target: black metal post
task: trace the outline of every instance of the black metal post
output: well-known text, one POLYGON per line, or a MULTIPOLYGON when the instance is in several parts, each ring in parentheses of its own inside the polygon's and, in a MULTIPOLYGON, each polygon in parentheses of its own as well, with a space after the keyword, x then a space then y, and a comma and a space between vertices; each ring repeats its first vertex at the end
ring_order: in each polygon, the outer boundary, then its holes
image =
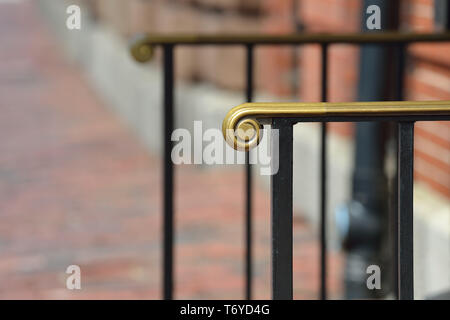
MULTIPOLYGON (((398 184, 398 158, 397 158, 394 178, 392 191, 393 195, 392 216, 392 225, 393 241, 391 241, 394 247, 393 264, 392 269, 394 270, 392 280, 393 285, 392 290, 394 297, 398 298, 398 285, 397 287, 398 279, 398 244, 397 240, 398 236, 397 232, 398 228, 398 221, 399 217, 398 212, 398 192, 397 188, 398 184)), ((406 44, 399 44, 395 47, 396 53, 395 92, 395 100, 400 101, 404 101, 404 74, 405 66, 406 44)), ((398 145, 398 130, 394 130, 394 138, 398 145)))
MULTIPOLYGON (((327 253, 326 224, 327 191, 326 189, 327 181, 327 172, 326 163, 327 152, 326 154, 327 146, 327 123, 322 121, 321 130, 321 159, 320 180, 321 178, 320 187, 320 264, 321 268, 320 277, 320 300, 326 300, 327 296, 326 287, 326 257, 327 253)), ((321 78, 321 100, 325 103, 327 100, 327 91, 328 87, 327 84, 328 62, 327 55, 328 57, 328 45, 324 43, 321 47, 321 64, 322 62, 321 71, 322 69, 321 78)))
POLYGON ((399 217, 398 224, 398 289, 399 299, 404 300, 410 300, 414 299, 413 273, 413 183, 414 132, 414 122, 400 122, 398 126, 398 213, 399 217))
MULTIPOLYGON (((250 163, 250 152, 247 152, 245 156, 246 180, 246 229, 245 233, 246 239, 245 266, 246 278, 246 283, 245 296, 247 300, 251 300, 252 288, 252 171, 252 167, 250 163)), ((246 101, 251 102, 253 98, 253 45, 246 45, 246 101)))
POLYGON ((164 299, 168 300, 173 298, 173 266, 174 262, 173 238, 174 223, 173 214, 173 196, 174 192, 173 183, 173 164, 171 158, 172 143, 171 139, 174 123, 174 115, 173 111, 174 97, 173 91, 174 89, 174 76, 173 45, 163 45, 164 63, 164 108, 163 112, 164 116, 163 142, 164 140, 163 153, 164 151, 163 160, 164 176, 163 180, 164 188, 164 195, 163 240, 163 295, 164 299))
POLYGON ((278 163, 278 172, 271 176, 271 188, 272 242, 272 295, 274 300, 289 300, 293 298, 293 278, 292 274, 293 258, 293 180, 292 176, 293 172, 293 132, 292 123, 283 119, 273 119, 272 130, 278 130, 272 132, 272 148, 271 152, 272 156, 272 162, 278 163), (276 132, 278 132, 278 137, 276 138, 276 132))

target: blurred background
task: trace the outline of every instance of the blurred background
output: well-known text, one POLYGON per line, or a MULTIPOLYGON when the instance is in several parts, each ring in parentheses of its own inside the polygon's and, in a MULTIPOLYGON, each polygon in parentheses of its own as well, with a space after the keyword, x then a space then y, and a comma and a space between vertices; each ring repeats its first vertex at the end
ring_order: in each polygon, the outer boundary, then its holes
MULTIPOLYGON (((162 151, 162 82, 161 51, 157 48, 155 58, 147 65, 136 64, 129 53, 129 40, 138 33, 260 33, 281 34, 307 32, 361 32, 365 24, 365 8, 372 3, 382 7, 383 29, 420 32, 439 32, 449 29, 449 3, 444 0, 363 1, 348 0, 0 0, 0 192, 0 298, 51 299, 161 299, 162 151), (66 290, 66 267, 80 265, 82 290, 66 290), (67 30, 67 7, 73 3, 81 7, 81 30, 67 30)), ((395 149, 392 126, 375 128, 382 146, 374 156, 381 161, 367 176, 361 168, 361 154, 367 153, 368 142, 354 143, 364 128, 350 123, 329 124, 328 167, 328 276, 329 298, 392 298, 392 195, 394 176, 395 149), (363 240, 336 225, 351 210, 367 212, 383 227, 375 232, 376 244, 367 246, 363 240), (367 291, 365 267, 370 264, 381 265, 383 290, 367 291), (360 183, 377 184, 380 195, 359 195, 360 183)), ((215 166, 185 165, 176 167, 175 188, 176 245, 175 250, 175 299, 240 299, 244 297, 244 168, 240 165, 215 166)), ((450 126, 447 122, 416 123, 415 132, 414 240, 415 296, 421 300, 448 291, 450 286, 450 126)), ((192 129, 194 120, 203 120, 203 129, 219 128, 228 109, 245 101, 245 50, 235 47, 176 47, 176 127, 192 129)), ((294 128, 294 299, 317 299, 319 295, 319 252, 318 235, 319 205, 320 125, 303 123, 294 128)), ((256 101, 320 101, 320 48, 314 44, 296 47, 263 46, 255 48, 256 101)), ((329 102, 393 99, 390 90, 395 55, 388 50, 372 51, 373 57, 356 46, 334 44, 329 50, 329 102), (374 80, 381 88, 377 97, 363 95, 374 80), (363 62, 383 67, 373 74, 364 73, 363 62)), ((450 43, 410 45, 407 49, 404 100, 450 100, 450 43)), ((269 179, 257 174, 255 169, 253 208, 254 253, 253 298, 270 299, 270 261, 271 257, 269 179)))

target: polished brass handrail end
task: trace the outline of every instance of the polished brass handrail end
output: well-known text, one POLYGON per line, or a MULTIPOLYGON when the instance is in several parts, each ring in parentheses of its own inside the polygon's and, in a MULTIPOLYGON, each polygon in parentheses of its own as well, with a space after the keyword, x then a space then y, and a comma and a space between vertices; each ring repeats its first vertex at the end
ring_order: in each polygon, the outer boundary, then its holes
POLYGON ((239 151, 248 151, 259 144, 262 137, 262 124, 255 118, 251 116, 251 113, 247 115, 246 112, 251 110, 251 104, 247 103, 244 103, 230 110, 226 116, 222 124, 222 131, 224 138, 228 144, 230 146, 239 151))
POLYGON ((149 43, 146 36, 139 36, 134 39, 131 42, 130 50, 131 54, 136 61, 140 63, 144 63, 148 62, 153 58, 154 54, 154 46, 150 44, 149 43))

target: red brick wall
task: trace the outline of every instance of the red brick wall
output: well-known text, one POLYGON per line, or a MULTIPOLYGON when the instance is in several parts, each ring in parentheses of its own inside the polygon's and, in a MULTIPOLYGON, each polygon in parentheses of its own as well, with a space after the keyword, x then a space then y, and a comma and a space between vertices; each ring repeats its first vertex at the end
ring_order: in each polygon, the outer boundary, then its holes
MULTIPOLYGON (((307 32, 358 32, 360 29, 361 1, 357 0, 328 0, 322 1, 304 0, 299 2, 300 4, 298 14, 307 32)), ((337 102, 354 101, 356 96, 359 58, 359 51, 356 46, 342 45, 333 45, 329 50, 328 61, 329 65, 328 74, 328 101, 337 102)), ((320 83, 321 79, 320 72, 320 48, 317 46, 305 46, 302 50, 300 69, 301 78, 299 86, 300 98, 304 101, 320 101, 320 83)), ((344 135, 351 135, 353 131, 353 125, 346 123, 330 123, 330 127, 332 131, 344 135)))
MULTIPOLYGON (((409 60, 406 80, 407 94, 406 98, 410 100, 450 100, 450 44, 415 44, 409 47, 409 60)), ((446 122, 432 123, 420 122, 416 124, 415 137, 415 176, 418 180, 422 180, 448 198, 450 194, 450 124, 446 122)), ((437 31, 433 24, 434 14, 433 6, 435 1, 429 0, 403 1, 402 8, 403 27, 419 32, 430 32, 437 31)))
MULTIPOLYGON (((306 32, 357 32, 360 28, 361 0, 298 0, 297 12, 293 11, 293 0, 95 0, 98 18, 126 36, 141 32, 184 33, 188 32, 219 33, 289 33, 295 31, 294 16, 298 18, 304 26, 306 32)), ((261 47, 256 50, 256 85, 258 90, 281 96, 290 97, 296 93, 295 100, 320 101, 320 56, 318 46, 309 45, 297 48, 298 70, 293 70, 295 53, 293 47, 261 47), (297 77, 298 83, 292 82, 297 77)), ((244 49, 238 47, 222 48, 185 48, 176 50, 176 71, 179 78, 188 81, 205 80, 224 88, 244 91, 244 49)), ((450 100, 450 44, 416 44, 409 47, 406 80, 406 98, 410 100, 450 100)), ((443 123, 418 123, 416 127, 416 177, 450 198, 450 124, 443 123)), ((329 53, 329 101, 352 101, 356 99, 358 75, 358 50, 357 46, 333 45, 329 53)), ((425 32, 434 31, 434 13, 432 0, 401 0, 401 29, 425 32)), ((353 125, 345 124, 331 124, 331 130, 345 136, 352 136, 353 125)))

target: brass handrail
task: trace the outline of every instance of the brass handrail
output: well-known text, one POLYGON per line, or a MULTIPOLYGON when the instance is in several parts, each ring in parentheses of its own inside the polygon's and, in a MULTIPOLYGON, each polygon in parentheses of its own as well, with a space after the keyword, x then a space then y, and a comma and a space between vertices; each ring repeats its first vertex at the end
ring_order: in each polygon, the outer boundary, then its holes
POLYGON ((335 34, 323 33, 288 34, 280 35, 254 34, 153 34, 149 33, 138 36, 131 41, 131 51, 135 59, 140 62, 146 62, 151 59, 153 52, 153 47, 157 45, 264 45, 326 44, 337 43, 345 44, 390 43, 432 42, 445 41, 450 41, 450 32, 436 33, 385 32, 381 33, 340 33, 335 34))
POLYGON ((450 116, 450 101, 391 101, 387 102, 361 102, 337 103, 245 103, 231 109, 223 120, 222 129, 223 135, 228 144, 234 148, 240 150, 248 150, 255 146, 259 143, 261 137, 260 132, 262 119, 281 118, 306 118, 335 116, 348 117, 351 122, 351 118, 362 117, 380 117, 384 116, 391 117, 425 116, 450 116))

